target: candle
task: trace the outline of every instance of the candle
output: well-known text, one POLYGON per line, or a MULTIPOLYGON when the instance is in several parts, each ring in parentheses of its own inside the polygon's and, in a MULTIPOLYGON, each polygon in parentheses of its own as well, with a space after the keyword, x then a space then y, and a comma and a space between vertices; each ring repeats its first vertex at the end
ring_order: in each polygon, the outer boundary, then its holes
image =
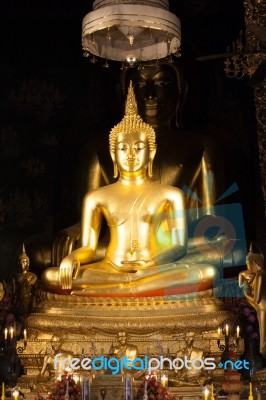
POLYGON ((239 338, 240 332, 240 328, 241 327, 237 326, 236 333, 236 337, 239 338))
POLYGON ((5 385, 3 381, 2 384, 2 396, 5 396, 5 385))
POLYGON ((13 339, 14 333, 14 329, 12 326, 10 329, 10 338, 13 339))
POLYGON ((147 381, 145 381, 144 393, 148 392, 147 391, 147 381))
POLYGON ((17 390, 16 389, 13 393, 14 400, 18 400, 19 398, 19 391, 17 390))
POLYGON ((66 388, 66 392, 68 392, 69 388, 69 381, 67 379, 66 388))
POLYGON ((250 391, 249 395, 248 400, 254 400, 252 389, 252 384, 250 381, 249 388, 250 386, 250 391))
POLYGON ((214 387, 212 382, 211 384, 211 400, 215 400, 214 397, 214 387))
POLYGON ((225 335, 228 336, 229 336, 229 328, 228 324, 226 324, 225 329, 225 335))
POLYGON ((221 335, 221 329, 219 326, 218 331, 218 339, 220 339, 221 335))
POLYGON ((69 398, 69 382, 67 379, 66 387, 65 400, 68 400, 69 398))
POLYGON ((206 388, 205 387, 204 394, 204 400, 208 400, 208 398, 209 390, 206 388))
POLYGON ((166 387, 167 379, 166 375, 164 373, 161 379, 161 382, 163 387, 166 387))
POLYGON ((5 340, 7 340, 8 330, 6 327, 4 331, 4 336, 5 340))
POLYGON ((23 332, 24 337, 24 341, 27 341, 27 332, 25 328, 23 332))

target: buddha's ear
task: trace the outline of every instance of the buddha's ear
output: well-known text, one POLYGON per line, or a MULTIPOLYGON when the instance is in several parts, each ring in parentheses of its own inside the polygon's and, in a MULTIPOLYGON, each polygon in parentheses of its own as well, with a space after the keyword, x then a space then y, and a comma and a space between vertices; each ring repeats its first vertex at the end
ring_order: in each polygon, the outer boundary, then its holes
POLYGON ((113 177, 116 178, 118 177, 118 170, 116 162, 113 163, 114 170, 113 177))
POLYGON ((109 147, 109 150, 111 158, 114 164, 115 160, 115 151, 113 150, 109 147))
POLYGON ((152 150, 151 149, 149 155, 148 172, 148 176, 151 177, 152 177, 153 173, 152 169, 153 165, 153 161, 156 153, 157 147, 155 144, 154 147, 152 150))
POLYGON ((118 177, 118 170, 115 158, 115 152, 110 149, 110 153, 112 161, 113 161, 113 165, 114 169, 113 177, 116 178, 118 177))
POLYGON ((155 143, 152 150, 151 148, 149 155, 149 159, 153 162, 154 158, 156 154, 157 146, 155 143))

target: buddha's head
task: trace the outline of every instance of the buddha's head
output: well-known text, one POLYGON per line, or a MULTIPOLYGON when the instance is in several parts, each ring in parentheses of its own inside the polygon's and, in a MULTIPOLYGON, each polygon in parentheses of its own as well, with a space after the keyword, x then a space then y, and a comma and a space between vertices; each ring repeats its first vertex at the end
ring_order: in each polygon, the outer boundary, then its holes
POLYGON ((121 345, 125 345, 127 341, 127 336, 126 332, 119 332, 118 335, 118 340, 121 345))
POLYGON ((139 112, 144 121, 154 126, 170 124, 178 127, 182 127, 182 116, 184 103, 187 91, 187 84, 184 78, 181 66, 178 62, 173 61, 169 62, 169 59, 163 59, 155 61, 146 62, 137 67, 130 67, 122 72, 121 78, 122 84, 122 90, 124 94, 130 80, 132 81, 139 108, 139 112))
POLYGON ((22 272, 24 273, 28 271, 29 269, 29 258, 26 253, 25 251, 25 247, 23 243, 22 250, 22 251, 19 257, 19 261, 21 268, 22 272))
POLYGON ((192 345, 194 340, 195 334, 194 332, 187 332, 185 336, 185 340, 187 345, 190 346, 192 345))
POLYGON ((152 177, 152 164, 156 152, 155 133, 154 129, 142 120, 138 113, 137 105, 134 93, 132 82, 130 82, 125 110, 125 115, 121 122, 119 123, 111 130, 109 138, 110 153, 114 164, 114 177, 118 177, 118 173, 127 173, 133 175, 143 174, 143 171, 148 170, 148 175, 152 177))
POLYGON ((51 339, 51 346, 54 351, 59 351, 61 347, 62 343, 62 339, 58 336, 57 335, 53 335, 51 339))

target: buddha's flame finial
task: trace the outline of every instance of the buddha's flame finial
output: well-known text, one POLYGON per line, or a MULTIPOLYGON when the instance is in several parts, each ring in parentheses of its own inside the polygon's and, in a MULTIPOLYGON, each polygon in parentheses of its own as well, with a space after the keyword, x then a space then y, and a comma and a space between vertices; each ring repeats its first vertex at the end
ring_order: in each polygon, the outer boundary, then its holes
POLYGON ((134 90, 133 86, 132 81, 130 81, 127 97, 125 108, 125 115, 127 116, 131 116, 138 115, 138 111, 137 102, 135 97, 134 90))
MULTIPOLYGON (((122 120, 116 125, 112 129, 109 136, 109 141, 110 151, 113 152, 115 151, 117 137, 119 133, 123 133, 124 136, 133 132, 142 132, 146 133, 148 139, 150 150, 155 148, 155 132, 152 126, 144 122, 138 112, 137 102, 135 96, 132 81, 130 81, 127 97, 125 105, 125 114, 122 120)), ((115 173, 115 177, 117 176, 115 173)))

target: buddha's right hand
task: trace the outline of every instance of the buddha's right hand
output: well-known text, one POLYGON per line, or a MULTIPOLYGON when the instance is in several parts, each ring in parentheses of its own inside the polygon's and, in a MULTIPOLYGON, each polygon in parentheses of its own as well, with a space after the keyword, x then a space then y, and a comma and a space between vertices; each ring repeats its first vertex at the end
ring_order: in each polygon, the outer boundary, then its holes
POLYGON ((56 266, 60 265, 61 261, 78 247, 78 242, 80 235, 80 229, 81 231, 80 222, 70 227, 64 229, 58 232, 57 233, 53 243, 52 250, 52 266, 56 266))
POLYGON ((72 289, 72 281, 77 277, 80 266, 80 264, 79 260, 71 255, 65 257, 62 261, 59 268, 59 282, 63 290, 64 289, 72 289))

